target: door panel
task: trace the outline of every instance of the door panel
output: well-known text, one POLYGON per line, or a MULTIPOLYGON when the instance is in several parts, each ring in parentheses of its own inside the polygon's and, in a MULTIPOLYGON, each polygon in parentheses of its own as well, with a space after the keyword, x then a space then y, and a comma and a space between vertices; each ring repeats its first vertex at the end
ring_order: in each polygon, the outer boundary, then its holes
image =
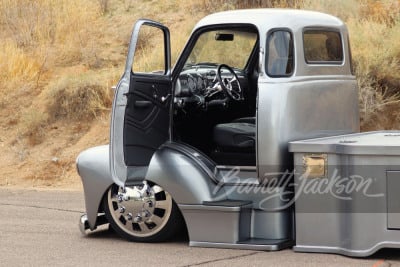
POLYGON ((148 164, 155 150, 168 139, 169 121, 169 99, 163 102, 161 97, 167 97, 171 89, 170 81, 159 81, 155 85, 153 77, 143 77, 131 80, 132 93, 131 90, 128 95, 124 126, 124 157, 126 166, 143 166, 148 164))
POLYGON ((144 177, 128 177, 128 173, 139 173, 134 169, 141 170, 148 165, 156 149, 169 138, 169 111, 171 99, 172 84, 170 73, 170 41, 168 28, 156 22, 148 20, 139 20, 134 26, 127 57, 124 73, 116 89, 113 105, 111 125, 110 156, 110 167, 113 180, 117 184, 123 186, 127 180, 131 182, 141 182, 144 177))

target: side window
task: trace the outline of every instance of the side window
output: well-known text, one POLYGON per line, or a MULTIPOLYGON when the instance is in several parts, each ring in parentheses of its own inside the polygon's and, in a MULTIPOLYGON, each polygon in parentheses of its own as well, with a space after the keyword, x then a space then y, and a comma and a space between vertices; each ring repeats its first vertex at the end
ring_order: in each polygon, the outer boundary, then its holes
POLYGON ((303 34, 304 50, 305 59, 308 64, 319 64, 323 63, 334 64, 341 64, 343 61, 343 50, 340 32, 329 30, 305 30, 303 34))
POLYGON ((293 44, 293 40, 292 33, 286 30, 276 30, 269 33, 267 40, 267 58, 266 71, 269 76, 274 77, 284 77, 291 76, 293 72, 294 67, 294 63, 293 50, 294 52, 293 44))
POLYGON ((149 25, 142 25, 140 29, 135 49, 134 58, 132 68, 132 73, 141 73, 162 74, 166 74, 167 70, 166 57, 164 45, 165 36, 163 30, 159 28, 149 25))

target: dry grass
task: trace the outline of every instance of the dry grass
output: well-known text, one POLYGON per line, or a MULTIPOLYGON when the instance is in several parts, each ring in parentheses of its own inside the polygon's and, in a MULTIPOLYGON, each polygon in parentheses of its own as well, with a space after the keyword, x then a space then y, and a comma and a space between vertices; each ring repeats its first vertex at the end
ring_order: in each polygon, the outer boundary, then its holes
POLYGON ((362 129, 395 129, 400 127, 400 121, 397 115, 388 120, 388 116, 387 111, 392 110, 395 106, 400 107, 400 45, 400 1, 364 1, 356 15, 346 21, 349 28, 353 55, 359 87, 361 123, 362 129))
POLYGON ((86 75, 74 76, 65 76, 56 81, 49 84, 47 90, 47 101, 46 110, 49 115, 49 121, 55 121, 65 119, 69 121, 90 121, 102 112, 110 110, 112 98, 112 92, 103 79, 99 79, 99 76, 95 74, 84 74, 86 75))
POLYGON ((280 8, 300 8, 304 6, 304 0, 200 0, 195 3, 188 1, 192 4, 192 9, 197 10, 203 10, 209 12, 213 12, 217 11, 235 9, 258 8, 271 8, 275 7, 280 8))
POLYGON ((2 27, 14 40, 19 47, 36 47, 42 44, 61 44, 77 38, 84 39, 82 35, 91 23, 99 16, 100 8, 95 2, 87 0, 60 0, 56 2, 49 0, 40 0, 36 1, 22 0, 2 0, 0 4, 0 20, 2 27))
POLYGON ((40 67, 41 65, 37 58, 29 56, 11 40, 4 40, 0 45, 0 99, 4 100, 3 98, 7 96, 7 92, 14 89, 20 85, 21 81, 24 81, 24 87, 32 88, 34 85, 40 71, 40 67))
POLYGON ((23 137, 27 137, 27 142, 30 146, 34 146, 42 143, 46 135, 46 126, 48 122, 48 114, 36 109, 30 108, 30 109, 23 111, 19 125, 19 135, 17 138, 23 137))
MULTIPOLYGON (((91 43, 88 37, 100 14, 100 8, 98 4, 89 0, 62 0, 55 2, 51 0, 40 0, 36 1, 22 0, 2 0, 0 3, 0 22, 1 38, 7 40, 9 50, 12 49, 4 58, 5 62, 21 62, 20 68, 23 68, 26 63, 21 61, 20 54, 22 54, 31 61, 34 61, 36 65, 42 66, 46 60, 48 64, 47 68, 79 62, 83 59, 91 43)), ((18 77, 18 72, 10 73, 13 77, 18 77)), ((36 70, 36 75, 41 71, 36 70)))
POLYGON ((0 65, 2 70, 0 74, 1 80, 6 81, 17 79, 21 79, 34 80, 36 77, 39 70, 40 65, 38 61, 34 58, 28 56, 22 49, 18 48, 16 44, 10 40, 6 40, 0 44, 0 65))

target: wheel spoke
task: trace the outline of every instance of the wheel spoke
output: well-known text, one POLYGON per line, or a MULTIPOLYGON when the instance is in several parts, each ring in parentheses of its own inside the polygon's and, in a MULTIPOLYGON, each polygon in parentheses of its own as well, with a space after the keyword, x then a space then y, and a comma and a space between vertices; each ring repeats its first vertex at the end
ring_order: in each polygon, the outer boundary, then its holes
POLYGON ((157 225, 158 226, 162 224, 163 223, 163 219, 157 216, 158 215, 154 215, 151 217, 151 221, 157 225))
POLYGON ((125 228, 129 231, 134 231, 133 228, 133 226, 132 221, 128 221, 128 219, 125 225, 125 228))
POLYGON ((138 224, 141 230, 141 232, 142 234, 147 233, 149 233, 151 231, 144 222, 139 222, 138 224))
POLYGON ((170 205, 170 201, 168 199, 166 200, 157 201, 155 207, 158 208, 164 209, 168 209, 170 205))
POLYGON ((118 196, 117 198, 118 194, 112 194, 111 199, 112 202, 118 202, 118 196))

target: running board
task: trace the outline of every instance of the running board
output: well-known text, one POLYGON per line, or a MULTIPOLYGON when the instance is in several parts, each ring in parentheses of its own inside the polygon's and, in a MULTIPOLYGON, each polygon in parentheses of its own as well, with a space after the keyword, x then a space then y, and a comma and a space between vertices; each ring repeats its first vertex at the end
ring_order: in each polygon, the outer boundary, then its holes
POLYGON ((267 251, 275 251, 284 249, 295 245, 295 241, 288 239, 282 239, 278 240, 274 239, 258 239, 249 239, 241 242, 235 243, 220 243, 206 242, 190 241, 189 245, 195 247, 221 248, 234 249, 252 250, 267 251))
POLYGON ((232 200, 222 200, 224 201, 205 202, 201 205, 195 205, 179 204, 179 207, 185 219, 191 242, 220 243, 237 243, 243 240, 247 240, 250 236, 251 232, 251 214, 252 204, 250 201, 232 200))

